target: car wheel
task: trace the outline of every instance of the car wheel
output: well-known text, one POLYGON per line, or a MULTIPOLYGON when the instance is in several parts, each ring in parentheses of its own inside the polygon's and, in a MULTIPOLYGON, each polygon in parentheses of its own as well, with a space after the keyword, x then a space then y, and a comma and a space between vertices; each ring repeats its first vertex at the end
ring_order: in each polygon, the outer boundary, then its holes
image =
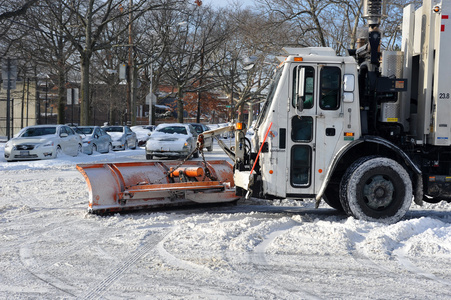
POLYGON ((78 156, 81 152, 82 154, 82 145, 80 144, 78 144, 77 153, 73 156, 78 156))
POLYGON ((193 158, 198 158, 199 156, 199 152, 197 149, 193 154, 193 158))
POLYGON ((211 152, 213 150, 213 146, 212 145, 208 147, 207 146, 207 151, 211 152))
POLYGON ((146 154, 146 160, 150 160, 153 159, 153 155, 149 154, 146 154))
POLYGON ((109 143, 108 149, 107 153, 112 152, 113 152, 113 147, 111 143, 109 143))
POLYGON ((134 147, 130 149, 136 149, 138 146, 138 140, 135 140, 134 147))
POLYGON ((93 154, 93 153, 98 151, 96 144, 93 144, 91 154, 93 154))
POLYGON ((127 140, 124 145, 124 149, 123 150, 129 149, 129 146, 127 140))
POLYGON ((56 149, 55 155, 55 159, 56 158, 62 155, 63 153, 62 149, 60 145, 58 145, 56 149))

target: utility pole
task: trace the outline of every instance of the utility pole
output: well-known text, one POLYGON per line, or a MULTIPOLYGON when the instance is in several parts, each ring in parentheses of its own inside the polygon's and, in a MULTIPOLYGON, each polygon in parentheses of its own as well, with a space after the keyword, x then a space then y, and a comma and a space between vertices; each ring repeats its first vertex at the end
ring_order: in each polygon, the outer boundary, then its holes
POLYGON ((136 125, 136 112, 135 114, 136 100, 136 76, 137 76, 135 68, 133 53, 133 25, 132 27, 133 20, 133 16, 132 12, 133 8, 133 0, 129 0, 129 33, 128 31, 129 36, 129 48, 128 59, 127 96, 127 103, 126 126, 129 121, 131 125, 136 125))

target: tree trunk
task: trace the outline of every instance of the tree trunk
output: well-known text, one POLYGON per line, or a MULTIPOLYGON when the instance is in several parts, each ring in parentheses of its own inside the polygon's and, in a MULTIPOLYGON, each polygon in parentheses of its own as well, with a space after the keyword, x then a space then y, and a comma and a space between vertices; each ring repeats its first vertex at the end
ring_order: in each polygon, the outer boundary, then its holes
POLYGON ((179 123, 183 123, 184 119, 183 114, 184 110, 183 103, 183 96, 182 89, 179 85, 177 95, 177 122, 179 123))
MULTIPOLYGON (((65 77, 64 69, 59 69, 58 72, 59 72, 58 77, 58 93, 57 114, 57 124, 64 124, 66 123, 65 116, 66 98, 65 77)), ((74 99, 71 100, 74 101, 74 99)))
POLYGON ((81 81, 80 112, 80 125, 85 126, 89 125, 89 89, 90 91, 89 82, 89 73, 90 59, 85 55, 81 55, 81 81))

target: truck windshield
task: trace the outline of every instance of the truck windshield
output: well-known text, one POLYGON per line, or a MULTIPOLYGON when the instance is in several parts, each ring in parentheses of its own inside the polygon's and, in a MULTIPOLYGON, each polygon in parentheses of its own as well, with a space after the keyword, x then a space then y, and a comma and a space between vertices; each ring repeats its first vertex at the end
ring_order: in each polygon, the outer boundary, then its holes
POLYGON ((279 83, 283 69, 283 67, 280 67, 275 73, 270 86, 267 98, 264 104, 258 119, 256 123, 256 128, 258 128, 261 124, 265 117, 271 105, 275 95, 275 92, 279 83))

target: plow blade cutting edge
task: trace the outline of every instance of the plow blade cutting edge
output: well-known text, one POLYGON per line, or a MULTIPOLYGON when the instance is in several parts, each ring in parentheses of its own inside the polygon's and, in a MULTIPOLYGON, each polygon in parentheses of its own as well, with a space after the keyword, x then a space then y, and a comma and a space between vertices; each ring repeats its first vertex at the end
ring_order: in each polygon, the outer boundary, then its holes
POLYGON ((156 162, 105 163, 101 164, 80 164, 76 166, 83 175, 88 185, 89 193, 89 203, 88 212, 93 213, 103 213, 171 206, 183 205, 197 203, 213 203, 232 202, 241 198, 235 195, 235 189, 233 179, 233 169, 231 164, 223 160, 206 162, 209 173, 207 177, 204 171, 204 165, 202 161, 189 161, 184 163, 182 167, 175 169, 179 163, 178 161, 156 162))

